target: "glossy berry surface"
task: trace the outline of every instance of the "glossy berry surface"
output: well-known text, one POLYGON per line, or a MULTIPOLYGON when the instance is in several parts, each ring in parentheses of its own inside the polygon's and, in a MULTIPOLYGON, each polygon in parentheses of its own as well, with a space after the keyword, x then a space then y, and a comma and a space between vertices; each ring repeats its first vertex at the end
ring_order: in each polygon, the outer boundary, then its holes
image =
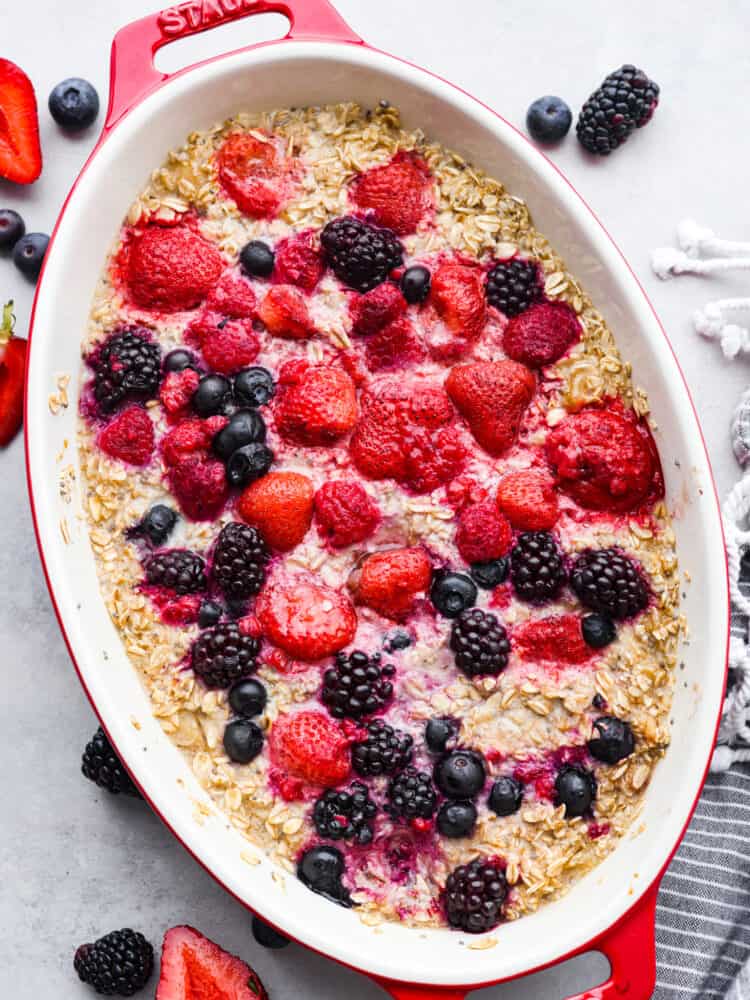
POLYGON ((484 786, 486 778, 486 770, 482 755, 475 751, 459 749, 449 752, 435 763, 433 775, 438 788, 447 798, 459 800, 464 799, 471 799, 479 793, 484 786))
POLYGON ((594 758, 608 764, 614 764, 631 755, 635 748, 635 742, 632 730, 629 724, 625 721, 612 716, 602 716, 593 722, 593 734, 587 744, 588 750, 594 758))
POLYGON ((316 801, 313 811, 314 824, 321 837, 334 840, 341 839, 350 840, 361 846, 371 843, 374 835, 373 821, 378 809, 368 794, 367 786, 360 782, 354 782, 347 790, 328 790, 316 801))
POLYGON ((143 988, 151 977, 154 965, 154 955, 152 946, 142 934, 129 928, 111 932, 94 942, 79 946, 74 955, 74 967, 81 981, 91 986, 101 995, 131 996, 143 988))
POLYGON ((538 265, 533 261, 515 258, 497 263, 488 274, 486 288, 486 296, 489 303, 510 318, 515 317, 543 299, 543 287, 538 265))
POLYGON ((261 416, 254 410, 239 410, 231 416, 225 427, 216 434, 212 441, 212 451, 220 458, 226 462, 236 450, 250 443, 261 443, 265 441, 266 435, 266 425, 261 416))
POLYGON ((565 815, 569 818, 579 817, 589 812, 596 796, 596 782, 592 773, 580 765, 564 765, 559 771, 555 780, 555 805, 565 805, 565 815))
POLYGON ((71 132, 81 131, 91 125, 98 115, 100 105, 98 93, 91 83, 81 78, 68 78, 54 87, 49 96, 48 105, 50 113, 57 124, 62 128, 71 132))
POLYGON ((503 557, 490 561, 473 563, 470 568, 470 575, 479 588, 491 590, 503 583, 508 577, 510 569, 510 562, 508 558, 503 557))
POLYGON ((523 600, 540 603, 551 600, 557 596, 562 588, 566 576, 562 555, 553 536, 547 532, 527 532, 520 535, 511 555, 511 579, 516 592, 523 600))
POLYGON ((112 794, 123 794, 135 797, 141 797, 131 778, 114 751, 103 729, 99 728, 84 750, 81 769, 84 776, 101 788, 112 794))
POLYGON ((348 891, 341 880, 345 872, 344 855, 336 848, 328 845, 321 845, 307 850, 299 860, 297 871, 299 880, 311 890, 340 905, 352 906, 348 891))
POLYGON ((193 354, 186 349, 178 348, 168 353, 165 357, 163 363, 163 369, 165 373, 170 372, 179 372, 196 366, 196 360, 193 354))
POLYGON ((252 240, 245 245, 240 252, 240 262, 243 270, 249 275, 257 277, 267 277, 273 272, 275 258, 273 250, 267 244, 260 240, 252 240))
POLYGON ((199 592, 206 589, 207 583, 205 559, 195 552, 181 549, 173 549, 156 553, 147 560, 145 566, 145 578, 148 585, 165 587, 180 595, 199 592))
POLYGON ((444 753, 450 740, 455 738, 460 727, 458 720, 447 718, 432 718, 425 725, 425 742, 429 751, 434 754, 440 754, 444 753))
POLYGON ((493 783, 488 800, 488 807, 500 817, 508 816, 518 811, 522 803, 524 786, 519 780, 511 776, 501 776, 493 783))
POLYGON ((643 71, 630 64, 626 64, 607 76, 600 87, 592 93, 583 106, 576 125, 576 131, 579 141, 589 152, 599 155, 608 155, 625 142, 636 128, 641 128, 650 121, 659 102, 660 88, 643 71))
POLYGON ((436 825, 440 834, 445 837, 454 839, 471 836, 476 825, 477 815, 476 805, 469 801, 447 801, 442 804, 437 814, 436 825))
POLYGON ((203 418, 222 413, 231 400, 231 382, 222 375, 214 374, 209 374, 202 377, 192 398, 191 404, 196 413, 203 418))
POLYGON ((372 777, 380 775, 391 775, 401 770, 411 762, 413 751, 413 739, 411 735, 397 730, 380 719, 375 719, 367 725, 367 739, 354 743, 352 749, 352 766, 355 772, 366 777, 372 777))
POLYGON ((262 729, 255 723, 244 718, 230 721, 225 728, 223 738, 223 745, 228 757, 234 762, 241 764, 247 764, 257 757, 262 750, 264 739, 262 729))
POLYGON ((149 333, 145 328, 135 327, 114 333, 102 346, 93 359, 94 379, 94 396, 102 413, 108 413, 127 400, 146 400, 155 396, 159 387, 161 354, 158 346, 151 341, 149 333))
POLYGON ((394 675, 394 667, 389 664, 381 665, 380 653, 369 655, 357 649, 349 654, 341 652, 336 654, 334 665, 325 671, 323 678, 322 699, 333 716, 337 718, 349 717, 355 719, 372 714, 385 705, 393 696, 393 683, 388 679, 394 675))
POLYGON ((200 607, 198 615, 198 624, 201 629, 208 628, 218 624, 222 616, 223 612, 222 606, 214 601, 204 601, 200 607))
POLYGON ((242 634, 235 622, 227 622, 205 630, 197 638, 191 650, 191 667, 209 688, 226 688, 242 677, 253 672, 256 668, 256 659, 260 645, 257 639, 242 634))
POLYGON ((507 881, 503 870, 496 864, 477 858, 469 864, 460 866, 449 875, 443 894, 443 902, 448 923, 454 927, 469 933, 482 933, 495 927, 502 920, 502 908, 508 892, 507 881))
POLYGON ((350 215, 328 223, 322 231, 321 240, 328 264, 342 283, 355 290, 364 293, 384 281, 393 270, 401 265, 403 257, 403 247, 394 233, 390 230, 371 225, 350 215))
POLYGON ((401 277, 400 286, 403 296, 409 304, 417 304, 423 302, 429 294, 431 283, 431 274, 428 268, 421 265, 415 265, 406 269, 401 277))
POLYGON ((440 570, 434 573, 430 593, 430 599, 437 610, 444 616, 450 618, 457 618, 463 611, 475 604, 477 597, 477 587, 471 578, 467 575, 449 571, 440 570))
POLYGON ((399 774, 392 778, 388 786, 388 802, 384 809, 395 819, 430 819, 434 814, 437 807, 437 796, 429 774, 418 771, 414 766, 408 766, 399 774))
POLYGON ((274 396, 276 387, 272 375, 266 368, 259 366, 255 366, 241 370, 234 376, 234 396, 237 403, 242 406, 257 407, 267 404, 274 396))
POLYGON ((537 143, 551 143, 558 142, 566 136, 572 123, 572 113, 570 107, 559 97, 548 95, 535 100, 529 107, 526 117, 526 126, 530 135, 537 143))
POLYGON ((243 717, 251 717, 259 715, 265 710, 268 698, 267 691, 264 685, 258 680, 254 678, 245 678, 233 685, 229 692, 228 699, 230 705, 234 712, 243 717))
POLYGON ((257 529, 238 522, 231 522, 223 527, 219 535, 213 555, 212 578, 227 598, 235 600, 242 600, 255 595, 260 591, 265 579, 265 569, 271 554, 257 529))
POLYGON ((155 504, 146 514, 139 524, 135 526, 134 533, 143 536, 153 545, 157 547, 163 545, 173 530, 178 518, 176 512, 165 504, 155 504))
POLYGON ((596 550, 586 550, 577 557, 570 571, 570 584, 579 599, 587 608, 618 621, 634 617, 647 607, 649 600, 649 589, 638 563, 616 548, 596 550))
POLYGON ((25 232, 25 224, 23 219, 19 213, 11 209, 2 209, 0 212, 0 250, 12 250, 12 249, 25 232))
POLYGON ((255 442, 242 446, 233 451, 226 463, 226 478, 230 486, 242 488, 265 475, 272 466, 274 459, 274 452, 264 443, 255 442))
POLYGON ((413 641, 409 633, 402 629, 395 629, 384 638, 383 647, 386 652, 390 652, 402 650, 411 646, 413 641))
POLYGON ((581 629, 584 640, 589 646, 596 649, 603 648, 612 643, 616 637, 616 628, 611 618, 596 612, 582 617, 581 622, 581 629))
POLYGON ((505 628, 494 613, 473 608, 461 613, 454 623, 451 630, 450 647, 453 652, 457 668, 467 676, 471 677, 484 675, 497 676, 507 665, 511 647, 505 628))
POLYGON ((280 950, 286 947, 291 943, 289 938, 286 937, 264 921, 254 915, 252 919, 252 930, 253 936, 256 942, 263 947, 270 950, 280 950))

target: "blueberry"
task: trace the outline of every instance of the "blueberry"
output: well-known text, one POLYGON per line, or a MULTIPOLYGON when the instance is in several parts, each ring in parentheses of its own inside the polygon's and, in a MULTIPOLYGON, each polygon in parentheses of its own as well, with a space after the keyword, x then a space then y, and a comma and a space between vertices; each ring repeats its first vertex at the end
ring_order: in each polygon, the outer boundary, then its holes
POLYGON ((25 224, 23 218, 15 211, 11 209, 4 209, 0 211, 0 250, 11 250, 18 241, 25 234, 25 224))
POLYGON ((226 477, 230 486, 243 487, 264 475, 270 468, 274 459, 274 453, 263 443, 250 443, 235 450, 230 457, 226 465, 226 477))
POLYGON ((327 845, 321 845, 307 850, 302 856, 298 864, 297 874, 301 882, 313 891, 341 905, 351 906, 351 900, 348 892, 341 882, 345 869, 344 857, 338 849, 327 845))
POLYGON ((616 627, 610 618, 602 614, 592 613, 583 617, 581 621, 581 629, 584 640, 591 647, 597 649, 605 647, 611 643, 616 637, 616 627))
POLYGON ((243 269, 248 275, 260 277, 267 277, 273 270, 275 257, 273 252, 267 244, 260 240, 252 240, 245 245, 240 252, 240 262, 243 269))
POLYGON ((48 102, 49 111, 56 123, 66 130, 73 132, 85 129, 93 123, 99 112, 99 98, 96 89, 88 81, 78 78, 69 78, 58 84, 50 94, 48 102))
POLYGON ((275 393, 275 385, 271 373, 266 369, 260 366, 254 366, 237 372, 234 378, 234 396, 239 405, 251 407, 258 407, 268 403, 275 393))
POLYGON ((555 790, 556 794, 555 805, 565 805, 565 815, 570 818, 581 816, 589 811, 596 795, 596 782, 592 773, 581 765, 564 765, 559 771, 555 781, 555 790))
POLYGON ((233 414, 226 426, 213 437, 212 444, 212 450, 220 458, 226 462, 236 450, 251 443, 262 443, 266 436, 266 426, 261 416, 255 410, 240 410, 233 414))
POLYGON ((598 692, 596 692, 592 700, 593 707, 600 711, 606 708, 607 704, 606 699, 598 692))
POLYGON ((471 801, 457 801, 455 802, 444 802, 439 809, 436 822, 439 833, 448 838, 458 838, 470 836, 474 830, 477 818, 477 809, 471 801))
POLYGON ((28 278, 35 281, 39 275, 49 242, 49 236, 42 233, 28 233, 20 238, 16 243, 13 250, 13 261, 17 268, 28 278))
POLYGON ((482 756, 478 752, 470 750, 454 750, 443 757, 435 764, 433 776, 436 785, 445 796, 451 799, 471 799, 483 788, 486 777, 485 765, 482 756))
POLYGON ((554 96, 545 96, 533 102, 528 109, 526 119, 526 126, 529 133, 534 140, 540 143, 552 143, 563 139, 568 132, 572 122, 572 114, 570 108, 561 98, 554 96))
POLYGON ((423 302, 429 293, 431 282, 431 273, 425 266, 416 265, 406 269, 403 274, 400 283, 402 294, 408 303, 415 304, 423 302))
POLYGON ((256 942, 265 948, 273 950, 279 950, 285 948, 290 944, 290 940, 279 932, 256 916, 252 917, 252 931, 256 942))
POLYGON ((501 557, 494 560, 472 564, 470 568, 470 574, 475 583, 481 588, 487 590, 491 590, 507 580, 509 572, 510 564, 507 558, 501 557))
POLYGON ((245 717, 251 717, 261 714, 265 709, 267 702, 267 690, 261 682, 253 678, 245 678, 235 683, 229 692, 228 698, 231 708, 239 715, 245 717))
POLYGON ((460 724, 456 720, 449 718, 433 718, 428 721, 425 728, 425 742, 430 752, 436 754, 441 754, 445 752, 448 741, 452 739, 457 735, 460 724))
POLYGON ((503 776, 494 781, 488 800, 488 807, 499 816, 503 817, 513 814, 520 808, 523 797, 524 786, 519 780, 510 776, 503 776))
POLYGON ((439 570, 434 573, 430 593, 430 599, 438 611, 448 618, 455 618, 462 612, 475 604, 477 597, 477 587, 469 576, 451 571, 439 570))
POLYGON ((241 764, 246 764, 253 760, 261 751, 264 739, 262 730, 257 724, 245 719, 236 719, 229 722, 225 728, 223 740, 224 749, 231 760, 241 764))
POLYGON ((157 504, 150 509, 137 527, 137 533, 146 536, 151 543, 156 546, 162 546, 173 529, 177 521, 177 514, 169 507, 163 504, 157 504))
POLYGON ((180 372, 189 368, 196 368, 196 360, 193 354, 189 351, 183 348, 178 348, 168 353, 164 359, 163 364, 163 368, 164 372, 180 372))
POLYGON ((216 374, 209 374, 202 377, 192 398, 192 407, 200 417, 207 417, 221 413, 231 400, 231 384, 224 376, 216 374))
POLYGON ((387 653, 407 648, 412 644, 412 638, 409 633, 402 629, 397 628, 386 635, 383 643, 383 647, 387 653))
POLYGON ((208 600, 203 602, 200 607, 198 615, 198 624, 201 629, 208 628, 218 624, 222 616, 223 612, 221 605, 216 602, 208 600))
POLYGON ((614 764, 627 757, 634 752, 635 744, 634 737, 630 726, 627 722, 612 716, 602 716, 594 721, 593 726, 595 733, 588 742, 588 750, 594 758, 608 764, 614 764))

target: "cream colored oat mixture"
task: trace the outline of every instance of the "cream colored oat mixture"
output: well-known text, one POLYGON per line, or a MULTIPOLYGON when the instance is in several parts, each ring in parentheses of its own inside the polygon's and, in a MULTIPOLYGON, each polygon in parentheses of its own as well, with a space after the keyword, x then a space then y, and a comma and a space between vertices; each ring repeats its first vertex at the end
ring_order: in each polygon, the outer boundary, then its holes
POLYGON ((402 130, 398 111, 384 102, 372 111, 349 105, 242 115, 191 136, 154 173, 127 213, 99 283, 83 345, 80 444, 86 506, 104 599, 159 719, 222 814, 281 867, 371 924, 387 920, 481 932, 537 909, 597 864, 635 822, 654 766, 665 750, 680 623, 675 545, 644 396, 634 388, 605 321, 532 222, 523 200, 420 132, 402 130))

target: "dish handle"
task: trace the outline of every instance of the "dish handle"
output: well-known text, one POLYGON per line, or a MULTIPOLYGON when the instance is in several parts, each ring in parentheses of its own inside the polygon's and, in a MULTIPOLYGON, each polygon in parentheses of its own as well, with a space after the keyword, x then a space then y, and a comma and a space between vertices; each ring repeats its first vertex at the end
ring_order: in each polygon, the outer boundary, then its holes
MULTIPOLYGON (((627 915, 612 928, 577 952, 601 951, 608 960, 611 968, 610 977, 601 984, 566 1000, 618 1000, 625 997, 629 1000, 649 1000, 653 993, 656 977, 655 932, 655 914, 658 885, 657 881, 627 915)), ((449 988, 403 984, 376 978, 377 983, 395 1000, 466 1000, 472 990, 479 987, 449 988)))
POLYGON ((352 31, 328 0, 188 0, 133 22, 119 30, 113 40, 110 59, 110 95, 104 133, 111 129, 122 116, 148 94, 172 75, 157 70, 154 64, 155 52, 169 43, 229 22, 260 14, 280 13, 290 21, 290 28, 284 40, 319 40, 362 44, 362 40, 352 31))

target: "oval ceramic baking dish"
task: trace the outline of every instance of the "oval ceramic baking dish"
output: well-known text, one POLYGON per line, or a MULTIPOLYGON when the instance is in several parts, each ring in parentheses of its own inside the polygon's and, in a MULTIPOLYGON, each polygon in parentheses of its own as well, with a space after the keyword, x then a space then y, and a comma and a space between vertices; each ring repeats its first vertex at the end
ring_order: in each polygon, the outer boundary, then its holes
POLYGON ((27 383, 26 435, 29 484, 39 544, 52 598, 79 677, 115 746, 152 805, 186 847, 229 892, 293 938, 376 979, 395 998, 459 1000, 470 988, 513 978, 594 947, 604 951, 613 967, 610 979, 584 996, 641 1000, 651 995, 655 972, 653 920, 657 885, 691 814, 709 761, 723 694, 728 625, 727 583, 719 508, 697 419, 674 355, 643 290, 599 222, 559 172, 507 122, 448 82, 363 44, 325 0, 192 0, 123 28, 113 42, 110 105, 102 137, 69 196, 53 236, 35 302, 27 383), (400 106, 406 127, 419 126, 431 137, 475 162, 528 202, 537 227, 546 234, 605 315, 651 402, 686 585, 683 608, 691 628, 675 687, 672 746, 653 777, 640 824, 600 866, 576 884, 564 898, 496 931, 497 946, 470 950, 464 935, 442 929, 417 931, 393 924, 368 929, 352 911, 336 908, 263 860, 247 865, 247 842, 215 812, 177 749, 162 732, 101 599, 86 527, 78 515, 81 503, 75 444, 79 347, 99 269, 131 197, 155 165, 193 129, 205 128, 243 108, 257 109, 355 100, 369 107, 383 97, 400 106), (292 25, 286 38, 224 55, 168 77, 153 68, 153 53, 165 43, 225 21, 266 12, 284 13, 292 25), (68 405, 51 414, 49 400, 63 374, 71 374, 68 405), (196 802, 204 804, 204 822, 196 822, 196 802))

